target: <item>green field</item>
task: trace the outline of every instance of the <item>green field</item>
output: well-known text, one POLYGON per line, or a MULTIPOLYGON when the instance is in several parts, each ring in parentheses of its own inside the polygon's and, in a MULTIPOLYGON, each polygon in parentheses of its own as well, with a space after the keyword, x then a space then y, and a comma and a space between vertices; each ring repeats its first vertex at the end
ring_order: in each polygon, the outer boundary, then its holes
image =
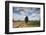
POLYGON ((40 27, 40 21, 31 21, 27 23, 28 26, 35 27, 40 27))
POLYGON ((20 28, 31 27, 40 27, 40 21, 28 21, 28 23, 25 23, 25 21, 13 21, 13 28, 20 28))

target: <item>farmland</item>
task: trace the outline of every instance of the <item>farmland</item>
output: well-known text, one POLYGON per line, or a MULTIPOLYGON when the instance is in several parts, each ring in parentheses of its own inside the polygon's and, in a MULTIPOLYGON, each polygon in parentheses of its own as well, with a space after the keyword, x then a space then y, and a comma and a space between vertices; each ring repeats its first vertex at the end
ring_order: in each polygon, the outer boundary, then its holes
POLYGON ((20 28, 31 27, 40 27, 40 21, 28 21, 28 23, 25 23, 25 21, 13 21, 13 28, 20 28))

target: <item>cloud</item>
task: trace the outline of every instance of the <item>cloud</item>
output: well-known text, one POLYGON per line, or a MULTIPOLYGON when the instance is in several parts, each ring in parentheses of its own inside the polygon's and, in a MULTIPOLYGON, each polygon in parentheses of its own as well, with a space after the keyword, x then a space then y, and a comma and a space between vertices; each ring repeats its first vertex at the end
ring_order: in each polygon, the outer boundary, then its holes
POLYGON ((14 7, 13 10, 13 14, 14 18, 13 16, 14 20, 24 20, 25 17, 28 16, 29 20, 39 20, 40 16, 40 8, 35 8, 23 7, 14 7))
POLYGON ((22 15, 18 15, 20 16, 14 16, 14 18, 12 19, 17 20, 24 20, 26 16, 22 15))
POLYGON ((27 17, 29 17, 29 20, 39 20, 40 18, 40 14, 31 14, 33 15, 27 17))

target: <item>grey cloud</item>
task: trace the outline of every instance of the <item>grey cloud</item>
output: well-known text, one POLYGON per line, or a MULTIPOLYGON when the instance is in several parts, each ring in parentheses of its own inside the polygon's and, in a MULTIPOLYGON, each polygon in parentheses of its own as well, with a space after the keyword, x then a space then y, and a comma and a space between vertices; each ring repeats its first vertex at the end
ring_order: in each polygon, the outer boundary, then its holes
POLYGON ((24 12, 26 15, 26 13, 30 14, 37 13, 35 14, 40 14, 40 8, 30 7, 13 7, 13 12, 15 13, 22 14, 19 12, 24 12), (17 10, 18 9, 20 10, 17 10))

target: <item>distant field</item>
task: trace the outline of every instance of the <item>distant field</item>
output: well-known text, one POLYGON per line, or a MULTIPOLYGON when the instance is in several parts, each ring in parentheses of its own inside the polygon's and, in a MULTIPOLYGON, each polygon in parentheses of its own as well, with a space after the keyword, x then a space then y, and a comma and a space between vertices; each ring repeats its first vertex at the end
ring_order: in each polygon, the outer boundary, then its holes
POLYGON ((20 28, 31 27, 40 27, 40 21, 28 21, 28 23, 26 23, 23 21, 14 21, 13 24, 13 28, 20 28))

